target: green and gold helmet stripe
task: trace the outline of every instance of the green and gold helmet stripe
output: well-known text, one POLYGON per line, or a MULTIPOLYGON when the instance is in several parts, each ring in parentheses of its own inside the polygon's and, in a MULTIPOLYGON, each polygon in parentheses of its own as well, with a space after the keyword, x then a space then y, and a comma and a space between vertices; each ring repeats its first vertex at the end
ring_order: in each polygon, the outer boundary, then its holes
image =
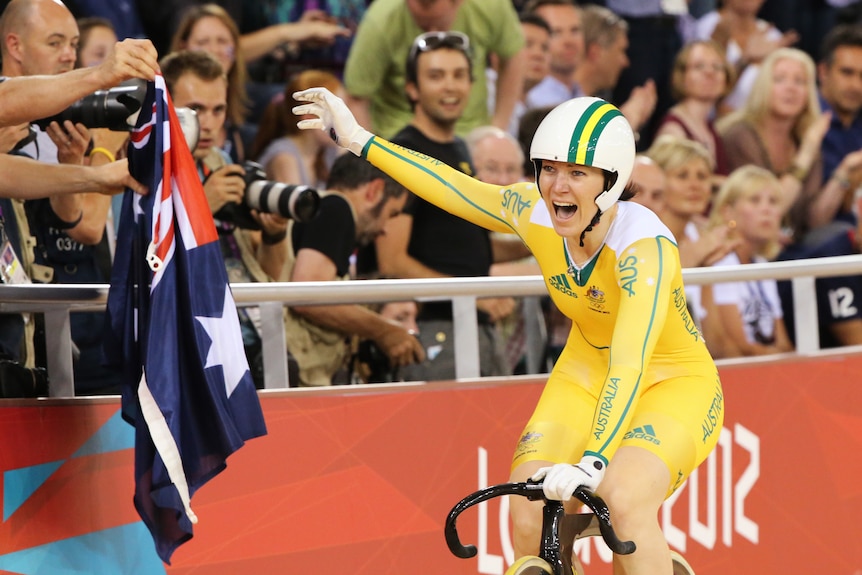
POLYGON ((606 102, 598 101, 589 106, 583 113, 574 130, 571 137, 567 162, 590 166, 593 162, 593 158, 598 140, 607 124, 614 118, 622 115, 616 107, 606 102))

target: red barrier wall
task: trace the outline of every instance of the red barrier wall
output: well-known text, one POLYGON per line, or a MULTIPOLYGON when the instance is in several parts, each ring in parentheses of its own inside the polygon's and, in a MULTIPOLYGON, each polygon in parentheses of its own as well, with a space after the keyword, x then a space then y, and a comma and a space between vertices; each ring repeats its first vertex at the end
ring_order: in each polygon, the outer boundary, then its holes
MULTIPOLYGON (((394 389, 389 387, 261 394, 270 435, 250 442, 229 460, 228 469, 202 489, 191 502, 200 520, 193 540, 179 548, 170 567, 161 566, 131 504, 132 474, 131 429, 118 419, 118 400, 0 403, 0 430, 5 438, 0 457, 3 487, 3 521, 0 525, 0 572, 41 573, 54 564, 73 574, 102 564, 101 573, 235 574, 239 573, 464 574, 502 574, 510 548, 505 508, 498 499, 464 513, 458 525, 463 542, 479 544, 481 557, 463 561, 448 554, 441 528, 451 505, 480 486, 505 481, 515 441, 541 390, 541 381, 523 381, 501 384, 442 384, 394 389)), ((721 369, 726 396, 726 422, 717 451, 661 513, 668 540, 690 560, 699 575, 734 573, 851 574, 862 568, 860 513, 862 509, 862 393, 862 356, 800 360, 721 369)), ((580 550, 589 574, 610 574, 607 551, 592 539, 580 550)))

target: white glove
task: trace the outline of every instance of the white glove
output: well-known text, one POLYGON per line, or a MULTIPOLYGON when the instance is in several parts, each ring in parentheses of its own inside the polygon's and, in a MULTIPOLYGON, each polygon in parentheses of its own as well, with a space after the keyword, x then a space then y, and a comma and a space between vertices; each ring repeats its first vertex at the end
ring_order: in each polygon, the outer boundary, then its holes
POLYGON ((359 157, 364 147, 373 135, 358 125, 353 115, 343 100, 331 93, 328 89, 320 87, 293 93, 293 97, 298 101, 310 102, 294 107, 292 111, 296 115, 312 114, 318 117, 314 119, 305 119, 298 122, 297 126, 301 129, 317 129, 328 131, 331 138, 340 146, 348 149, 359 157))
POLYGON ((547 499, 552 500, 569 501, 572 497, 574 492, 580 485, 594 492, 602 480, 607 466, 601 459, 594 456, 584 456, 579 464, 575 465, 565 463, 561 463, 539 469, 531 478, 535 482, 543 479, 543 491, 547 499))

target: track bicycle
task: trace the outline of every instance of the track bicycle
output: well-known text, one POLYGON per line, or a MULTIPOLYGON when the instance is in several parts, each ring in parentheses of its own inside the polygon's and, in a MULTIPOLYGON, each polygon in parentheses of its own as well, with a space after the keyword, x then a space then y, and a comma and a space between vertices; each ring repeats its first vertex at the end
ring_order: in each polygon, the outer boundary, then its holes
MULTIPOLYGON (((539 555, 521 557, 506 570, 506 575, 571 575, 575 573, 572 560, 575 541, 582 537, 601 535, 608 546, 614 553, 626 555, 635 552, 636 546, 634 542, 620 540, 613 530, 607 505, 601 498, 582 486, 574 491, 574 496, 588 507, 591 512, 567 514, 561 501, 545 499, 541 482, 528 481, 520 483, 508 483, 491 486, 468 495, 454 506, 447 517, 444 531, 448 547, 456 557, 468 559, 478 554, 475 546, 461 544, 457 531, 456 521, 461 512, 474 505, 504 495, 520 495, 531 501, 544 500, 542 533, 539 555)), ((674 575, 694 575, 694 571, 680 554, 672 551, 674 575)))

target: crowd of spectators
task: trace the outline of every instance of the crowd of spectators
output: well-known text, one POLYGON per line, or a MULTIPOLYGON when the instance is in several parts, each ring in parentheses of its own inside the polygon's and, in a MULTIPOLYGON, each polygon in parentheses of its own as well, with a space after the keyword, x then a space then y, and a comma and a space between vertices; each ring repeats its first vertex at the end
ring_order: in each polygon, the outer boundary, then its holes
MULTIPOLYGON (((360 124, 382 136, 436 158, 493 186, 533 178, 528 156, 533 131, 552 107, 575 96, 600 96, 617 105, 637 133, 638 156, 632 180, 639 193, 634 200, 654 209, 674 234, 684 266, 695 267, 854 254, 862 247, 857 208, 862 172, 862 0, 793 1, 798 9, 787 11, 782 0, 283 0, 269 2, 99 0, 14 0, 0 3, 0 47, 3 77, 57 75, 115 64, 127 38, 151 40, 176 105, 195 110, 201 128, 195 156, 232 281, 284 281, 531 274, 536 270, 521 244, 476 228, 416 198, 382 174, 344 158, 324 133, 297 130, 293 92, 322 85, 345 99, 360 124), (249 161, 258 162, 268 179, 326 190, 317 219, 299 224, 271 214, 253 213, 253 226, 237 225, 230 206, 243 202, 249 161)), ((285 326, 296 353, 290 353, 292 385, 324 385, 391 378, 420 380, 454 378, 453 314, 449 304, 401 302, 373 307, 337 306, 285 310, 285 326)), ((15 263, 0 267, 3 282, 103 283, 112 260, 119 205, 104 194, 106 183, 95 176, 89 190, 72 177, 56 179, 59 190, 0 190, 0 241, 15 263)), ((791 351, 794 335, 792 293, 787 282, 750 281, 686 289, 689 312, 717 358, 791 351)), ((525 348, 524 329, 541 335, 539 370, 549 368, 568 328, 546 301, 541 315, 536 302, 497 298, 477 301, 482 375, 505 375, 535 368, 536 351, 525 348)), ((48 164, 107 166, 116 185, 128 134, 69 122, 32 125, 39 108, 28 117, 1 117, 0 151, 48 164)), ((862 277, 850 276, 817 280, 820 339, 823 346, 862 344, 862 277)), ((0 313, 0 376, 20 368, 44 378, 45 353, 39 318, 0 313)), ((78 394, 115 393, 114 377, 98 361, 102 314, 77 312, 71 317, 78 394)), ((242 309, 243 337, 257 384, 261 384, 259 323, 253 309, 242 309)), ((147 73, 115 75, 115 81, 147 73)))

